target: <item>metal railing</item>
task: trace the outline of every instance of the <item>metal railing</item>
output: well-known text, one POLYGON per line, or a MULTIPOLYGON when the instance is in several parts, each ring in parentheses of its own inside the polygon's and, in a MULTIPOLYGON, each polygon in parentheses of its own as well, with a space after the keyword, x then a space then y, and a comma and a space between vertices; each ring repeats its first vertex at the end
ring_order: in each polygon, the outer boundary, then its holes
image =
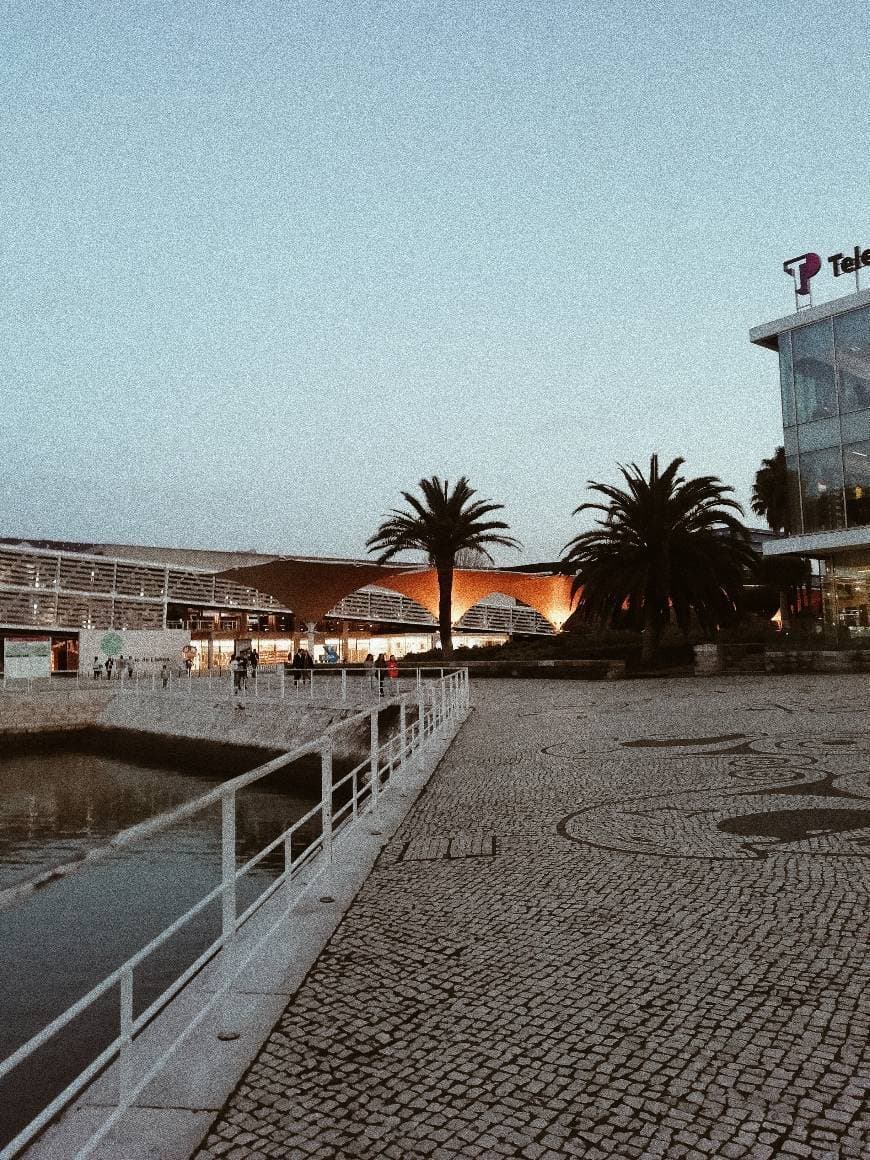
POLYGON ((291 669, 282 664, 261 665, 245 674, 235 674, 226 666, 197 670, 168 669, 165 675, 157 671, 112 674, 111 680, 102 673, 97 679, 85 672, 58 672, 42 678, 14 678, 3 675, 0 692, 11 695, 78 691, 84 693, 119 693, 136 697, 148 694, 225 699, 247 703, 250 698, 259 703, 281 702, 310 707, 341 707, 365 705, 418 690, 426 680, 441 679, 451 671, 450 666, 400 667, 398 676, 391 679, 386 670, 347 666, 317 665, 309 669, 291 669))
POLYGON ((119 989, 118 1034, 75 1079, 0 1151, 0 1160, 12 1160, 100 1073, 117 1060, 119 1089, 117 1105, 76 1155, 76 1160, 86 1160, 202 1021, 224 1001, 233 985, 290 915, 299 898, 290 888, 304 866, 313 866, 315 879, 332 874, 336 838, 352 831, 363 818, 377 813, 381 796, 392 780, 403 777, 412 761, 422 769, 431 751, 453 737, 469 708, 468 669, 459 669, 418 687, 414 716, 408 714, 410 698, 405 695, 335 725, 318 737, 194 800, 130 828, 88 855, 88 861, 134 846, 219 803, 221 807, 221 883, 0 1064, 0 1079, 4 1078, 114 988, 119 989), (236 855, 236 803, 239 792, 295 761, 319 753, 321 768, 321 799, 314 807, 239 867, 236 855), (134 1016, 135 970, 209 905, 221 902, 221 934, 157 997, 138 1016, 134 1016), (135 1039, 211 960, 218 960, 220 985, 154 1062, 136 1076, 135 1039), (332 769, 335 734, 369 717, 370 746, 367 756, 346 774, 334 782, 332 769), (283 853, 283 870, 240 914, 237 910, 238 881, 274 852, 283 853), (241 949, 238 936, 243 926, 283 887, 286 895, 277 918, 251 948, 241 949), (398 732, 382 742, 379 736, 379 713, 386 704, 399 705, 398 732), (292 841, 306 825, 319 818, 319 833, 298 853, 292 841))

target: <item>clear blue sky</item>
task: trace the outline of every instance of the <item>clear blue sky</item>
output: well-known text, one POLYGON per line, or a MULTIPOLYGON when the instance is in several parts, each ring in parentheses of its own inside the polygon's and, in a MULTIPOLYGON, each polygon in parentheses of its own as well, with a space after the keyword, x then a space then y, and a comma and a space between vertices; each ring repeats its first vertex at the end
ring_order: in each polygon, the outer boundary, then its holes
MULTIPOLYGON (((467 475, 483 495, 503 501, 513 529, 530 559, 551 558, 580 526, 571 516, 589 478, 614 479, 616 463, 682 454, 691 473, 718 473, 746 504, 754 471, 781 439, 776 359, 748 345, 748 327, 791 311, 794 297, 780 263, 798 253, 868 246, 868 11, 865 3, 686 3, 412 2, 0 3, 0 191, 3 226, 0 350, 3 534, 357 555, 384 511, 423 474, 467 475)), ((825 271, 815 281, 817 300, 851 288, 825 271)))

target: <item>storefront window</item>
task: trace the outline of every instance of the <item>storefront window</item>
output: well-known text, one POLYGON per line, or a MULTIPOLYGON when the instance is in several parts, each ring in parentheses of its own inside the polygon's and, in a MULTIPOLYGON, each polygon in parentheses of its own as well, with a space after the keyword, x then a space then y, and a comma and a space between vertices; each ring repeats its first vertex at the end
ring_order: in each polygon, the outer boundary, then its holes
POLYGON ((797 420, 801 423, 836 416, 836 404, 832 344, 830 321, 825 321, 796 329, 792 333, 792 352, 797 420))
POLYGON ((870 309, 866 308, 850 312, 834 319, 834 336, 836 355, 839 372, 840 410, 845 413, 870 408, 870 309))
POLYGON ((791 337, 789 333, 779 335, 779 354, 783 423, 783 427, 789 427, 794 425, 796 421, 795 412, 791 337))
POLYGON ((870 525, 870 440, 843 447, 845 479, 845 495, 847 519, 850 526, 863 526, 870 525))
POLYGON ((836 529, 844 526, 842 462, 839 447, 802 454, 800 460, 800 476, 804 523, 805 532, 836 529))

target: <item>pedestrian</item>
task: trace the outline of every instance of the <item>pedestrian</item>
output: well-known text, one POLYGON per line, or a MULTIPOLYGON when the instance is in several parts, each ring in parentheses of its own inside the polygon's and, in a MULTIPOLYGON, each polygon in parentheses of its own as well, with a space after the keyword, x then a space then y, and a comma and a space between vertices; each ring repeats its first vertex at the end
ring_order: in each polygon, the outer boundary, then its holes
POLYGON ((240 692, 242 679, 242 666, 239 657, 234 656, 230 664, 230 668, 232 675, 234 692, 240 692))
POLYGON ((259 655, 256 649, 252 649, 250 653, 250 662, 252 677, 256 677, 257 668, 259 664, 259 655))
POLYGON ((379 697, 383 695, 387 664, 385 655, 382 651, 375 660, 374 666, 377 677, 379 697))
POLYGON ((303 650, 298 649, 293 657, 292 666, 294 674, 294 686, 298 687, 299 682, 302 677, 305 666, 303 650))
POLYGON ((398 693, 398 689, 399 667, 398 662, 395 656, 391 654, 387 662, 387 670, 393 693, 398 693))
POLYGON ((98 656, 94 657, 92 668, 94 680, 99 680, 102 674, 103 668, 98 656))
POLYGON ((161 668, 160 674, 162 682, 162 689, 167 689, 170 677, 170 670, 168 664, 164 661, 161 668))
POLYGON ((128 657, 127 664, 127 675, 129 679, 133 679, 134 675, 134 662, 132 657, 128 657))
POLYGON ((123 681, 126 671, 126 663, 123 654, 121 654, 117 663, 117 678, 123 681))
POLYGON ((106 679, 110 681, 112 677, 112 672, 114 664, 113 658, 111 656, 106 659, 105 667, 106 679))
POLYGON ((369 688, 372 689, 375 687, 374 659, 373 655, 369 652, 364 659, 363 666, 368 675, 368 680, 369 688))

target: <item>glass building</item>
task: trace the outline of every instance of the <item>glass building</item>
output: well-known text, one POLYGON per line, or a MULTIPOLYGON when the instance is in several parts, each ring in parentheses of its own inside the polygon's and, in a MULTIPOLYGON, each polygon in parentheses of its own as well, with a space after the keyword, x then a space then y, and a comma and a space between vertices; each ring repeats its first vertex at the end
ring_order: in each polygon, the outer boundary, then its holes
POLYGON ((765 555, 797 554, 821 560, 824 616, 827 625, 849 635, 870 634, 870 291, 862 291, 751 329, 751 342, 778 352, 783 421, 783 437, 788 473, 790 535, 765 544, 765 555))

